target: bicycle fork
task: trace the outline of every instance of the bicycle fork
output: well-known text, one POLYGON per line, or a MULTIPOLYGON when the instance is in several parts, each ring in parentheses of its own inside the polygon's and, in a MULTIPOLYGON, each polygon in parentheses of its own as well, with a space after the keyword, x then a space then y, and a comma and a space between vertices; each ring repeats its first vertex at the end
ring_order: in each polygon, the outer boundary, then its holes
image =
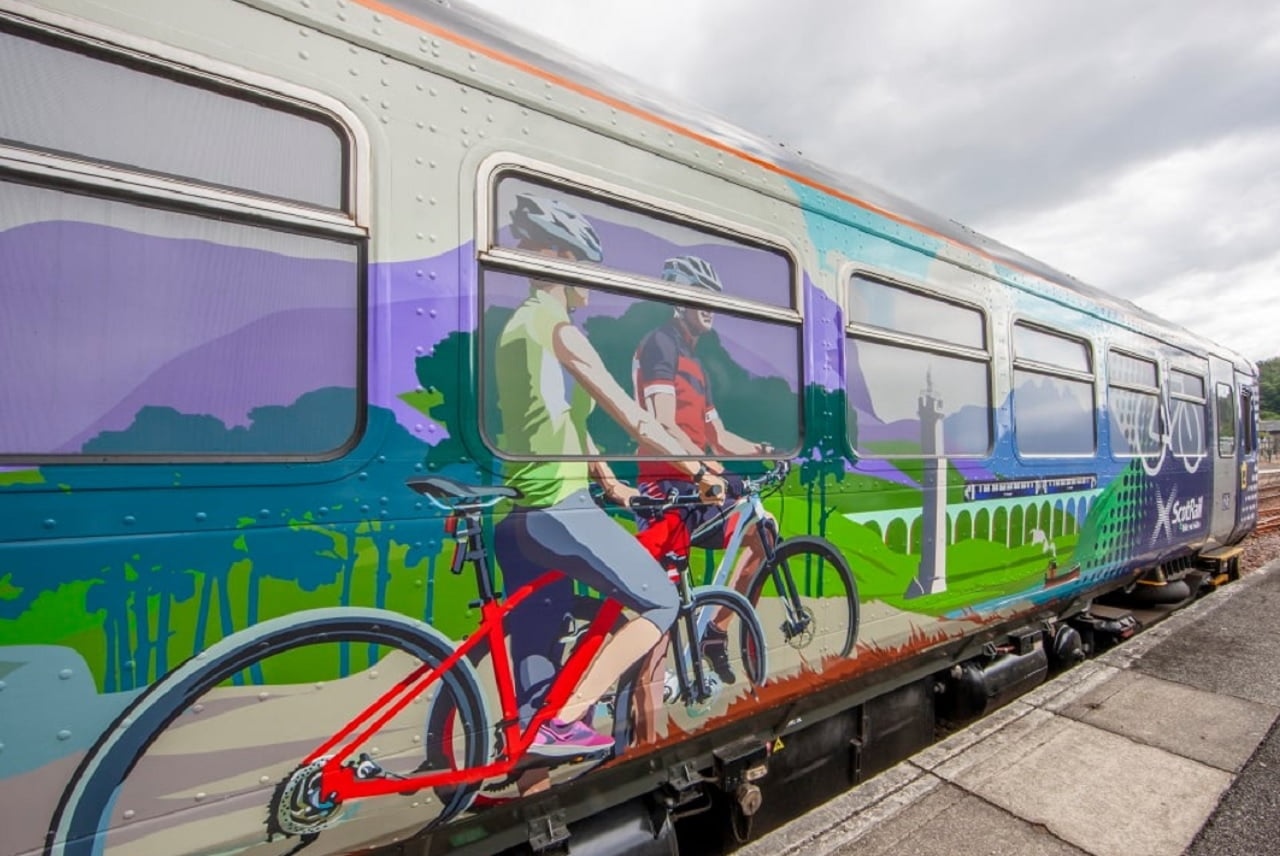
POLYGON ((692 589, 689 583, 688 563, 686 558, 681 564, 681 572, 677 582, 681 603, 676 623, 671 627, 672 658, 680 697, 693 704, 705 704, 713 695, 701 655, 701 632, 693 607, 692 589), (689 641, 687 647, 682 639, 682 635, 689 641))
POLYGON ((785 615, 781 628, 784 637, 788 642, 803 635, 809 628, 812 618, 802 604, 793 573, 778 560, 777 551, 778 535, 776 529, 768 524, 764 518, 758 522, 759 535, 765 552, 765 565, 783 604, 785 615))

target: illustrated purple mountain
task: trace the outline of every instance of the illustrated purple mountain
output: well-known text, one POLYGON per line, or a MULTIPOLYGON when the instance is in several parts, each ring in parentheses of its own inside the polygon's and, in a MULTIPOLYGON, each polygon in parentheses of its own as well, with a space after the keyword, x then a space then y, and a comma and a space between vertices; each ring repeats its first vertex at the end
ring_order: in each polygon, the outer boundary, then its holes
POLYGON ((0 359, 5 408, 0 419, 0 446, 11 451, 68 452, 103 430, 123 430, 143 404, 170 406, 184 412, 211 415, 228 425, 244 425, 249 408, 265 404, 287 404, 312 388, 355 385, 359 269, 352 259, 299 257, 285 252, 338 255, 349 251, 339 244, 294 237, 269 236, 236 226, 208 227, 174 214, 164 228, 192 232, 227 229, 227 240, 280 243, 281 252, 222 244, 191 237, 162 237, 91 223, 49 220, 0 231, 0 270, 4 284, 5 311, 0 314, 0 359))

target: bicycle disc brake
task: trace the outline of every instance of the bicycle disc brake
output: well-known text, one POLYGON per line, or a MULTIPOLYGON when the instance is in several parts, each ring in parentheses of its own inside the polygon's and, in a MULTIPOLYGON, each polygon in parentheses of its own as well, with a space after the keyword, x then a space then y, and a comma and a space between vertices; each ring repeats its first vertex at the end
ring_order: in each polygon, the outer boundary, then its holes
POLYGON ((784 621, 781 628, 784 634, 787 644, 794 649, 803 649, 811 643, 815 635, 816 621, 814 614, 808 607, 801 605, 798 616, 795 620, 788 619, 784 621))

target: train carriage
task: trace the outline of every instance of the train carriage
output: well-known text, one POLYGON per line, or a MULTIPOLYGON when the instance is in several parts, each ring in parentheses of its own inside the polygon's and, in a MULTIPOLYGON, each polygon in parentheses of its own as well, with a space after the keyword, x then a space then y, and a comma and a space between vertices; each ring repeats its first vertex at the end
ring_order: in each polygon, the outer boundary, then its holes
POLYGON ((794 792, 848 786, 930 741, 937 720, 973 718, 1130 629, 1094 601, 1179 602, 1228 577, 1257 513, 1257 369, 1244 358, 949 221, 605 74, 461 5, 413 0, 0 0, 0 363, 0 820, 4 854, 486 852, 570 843, 581 852, 670 847, 674 820, 707 807, 736 824, 794 792))

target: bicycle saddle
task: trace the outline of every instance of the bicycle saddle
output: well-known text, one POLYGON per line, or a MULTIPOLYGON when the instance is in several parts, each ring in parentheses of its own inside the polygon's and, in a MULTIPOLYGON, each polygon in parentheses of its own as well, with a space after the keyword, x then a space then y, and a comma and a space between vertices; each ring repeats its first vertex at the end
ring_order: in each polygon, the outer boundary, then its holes
POLYGON ((524 495, 517 489, 502 485, 487 486, 466 484, 443 476, 432 476, 406 480, 407 486, 419 493, 437 499, 461 500, 466 499, 510 498, 519 498, 524 495))

